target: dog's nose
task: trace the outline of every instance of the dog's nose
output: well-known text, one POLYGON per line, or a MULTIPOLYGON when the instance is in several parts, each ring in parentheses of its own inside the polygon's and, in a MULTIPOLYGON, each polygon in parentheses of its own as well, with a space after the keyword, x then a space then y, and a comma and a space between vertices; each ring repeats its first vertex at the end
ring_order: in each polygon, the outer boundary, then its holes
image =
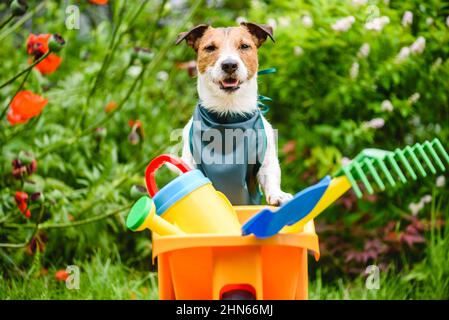
POLYGON ((237 70, 238 66, 238 65, 237 61, 231 59, 227 59, 223 61, 221 65, 223 71, 227 73, 231 73, 237 70))

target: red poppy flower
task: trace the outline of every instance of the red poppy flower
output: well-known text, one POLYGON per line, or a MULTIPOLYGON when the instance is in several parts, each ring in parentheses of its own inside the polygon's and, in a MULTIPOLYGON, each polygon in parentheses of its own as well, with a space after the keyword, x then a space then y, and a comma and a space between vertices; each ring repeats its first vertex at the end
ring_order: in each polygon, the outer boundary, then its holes
POLYGON ((107 113, 112 111, 116 109, 118 105, 117 104, 116 102, 112 101, 108 103, 105 108, 105 112, 107 113))
POLYGON ((61 269, 62 270, 58 270, 55 274, 55 279, 58 281, 66 281, 69 275, 65 270, 61 269))
POLYGON ((50 74, 57 70, 62 61, 62 58, 61 58, 55 54, 51 53, 50 53, 48 57, 47 57, 35 66, 41 73, 42 74, 50 74))
POLYGON ((28 199, 28 194, 26 192, 18 191, 17 191, 15 195, 15 199, 17 202, 21 202, 29 200, 28 199))
MULTIPOLYGON (((49 51, 48 42, 51 36, 50 34, 40 34, 38 35, 30 34, 27 41, 27 52, 29 55, 33 55, 35 61, 40 58, 49 51)), ((42 61, 35 67, 43 74, 48 74, 52 73, 57 70, 62 60, 63 59, 55 54, 51 53, 42 61)))
POLYGON ((89 0, 90 3, 98 5, 104 5, 108 4, 108 0, 89 0))
POLYGON ((31 33, 28 38, 27 41, 27 53, 30 55, 36 56, 38 55, 42 56, 44 54, 49 50, 48 45, 48 41, 51 36, 50 34, 43 34, 35 35, 31 33))
POLYGON ((128 123, 129 126, 132 127, 136 126, 136 128, 140 128, 142 126, 142 122, 139 120, 129 120, 128 123))
POLYGON ((13 99, 10 106, 10 110, 8 111, 7 118, 11 125, 26 123, 30 119, 40 114, 42 110, 48 102, 48 100, 40 96, 35 94, 30 91, 25 90, 19 92, 13 99))
POLYGON ((26 192, 18 191, 17 191, 15 195, 15 200, 21 213, 25 215, 25 217, 29 219, 31 217, 31 213, 29 209, 27 209, 28 205, 28 195, 26 192))

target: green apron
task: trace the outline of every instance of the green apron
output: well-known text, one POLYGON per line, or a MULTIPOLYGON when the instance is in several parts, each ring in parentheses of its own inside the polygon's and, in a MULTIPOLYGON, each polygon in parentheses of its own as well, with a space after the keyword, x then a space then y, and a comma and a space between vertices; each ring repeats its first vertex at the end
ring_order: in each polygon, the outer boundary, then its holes
POLYGON ((215 188, 225 194, 233 205, 256 205, 261 203, 261 195, 257 179, 257 174, 262 164, 265 155, 267 139, 263 124, 260 109, 250 114, 221 116, 206 109, 198 104, 194 110, 192 125, 190 132, 190 149, 197 167, 206 176, 211 180, 215 188))

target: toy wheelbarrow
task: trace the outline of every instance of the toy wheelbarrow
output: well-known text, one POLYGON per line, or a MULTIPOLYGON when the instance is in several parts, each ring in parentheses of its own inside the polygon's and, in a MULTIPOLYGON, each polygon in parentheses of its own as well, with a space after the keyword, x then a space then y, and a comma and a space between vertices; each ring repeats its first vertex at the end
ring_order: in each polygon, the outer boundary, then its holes
MULTIPOLYGON (((299 233, 292 234, 280 233, 267 239, 259 239, 254 236, 199 234, 164 236, 153 235, 153 260, 158 256, 159 299, 226 299, 233 300, 242 299, 246 300, 250 299, 280 299, 291 300, 308 298, 308 282, 307 249, 314 251, 316 260, 319 260, 319 249, 318 238, 315 232, 313 221, 309 221, 299 233)), ((265 207, 261 206, 236 206, 235 209, 241 224, 265 207)))
POLYGON ((311 221, 294 234, 280 233, 268 239, 259 239, 252 235, 243 237, 241 226, 256 213, 267 207, 263 206, 232 206, 225 196, 215 190, 210 181, 198 170, 190 170, 182 161, 168 155, 162 155, 152 160, 146 171, 147 188, 152 199, 144 196, 134 204, 127 218, 127 227, 136 232, 147 228, 153 230, 153 259, 158 258, 159 299, 307 299, 307 249, 313 250, 317 260, 319 256, 318 238, 311 221), (155 172, 166 162, 178 167, 184 173, 159 190, 156 185, 155 172))

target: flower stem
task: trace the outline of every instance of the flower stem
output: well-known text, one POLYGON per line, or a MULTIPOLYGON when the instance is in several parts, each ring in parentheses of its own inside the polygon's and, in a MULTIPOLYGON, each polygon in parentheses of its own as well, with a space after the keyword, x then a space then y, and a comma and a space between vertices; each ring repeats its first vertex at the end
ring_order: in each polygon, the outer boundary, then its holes
POLYGON ((30 237, 25 242, 21 243, 0 243, 0 248, 21 248, 25 247, 30 244, 32 240, 37 233, 39 229, 39 225, 42 219, 45 207, 42 203, 40 210, 39 215, 34 226, 32 226, 33 230, 33 231, 30 237))
MULTIPOLYGON (((91 223, 99 221, 121 213, 124 211, 129 209, 132 205, 128 205, 117 209, 113 210, 104 214, 100 215, 73 222, 65 223, 45 223, 38 225, 37 229, 42 230, 60 228, 65 228, 74 227, 91 223)), ((28 225, 12 224, 5 224, 4 227, 8 228, 35 228, 35 226, 28 225)), ((25 243, 25 245, 21 244, 0 243, 0 247, 11 247, 15 248, 20 246, 19 245, 25 246, 31 240, 35 233, 33 235, 28 242, 25 243)))
POLYGON ((12 102, 17 94, 21 91, 28 77, 31 72, 32 68, 27 68, 29 69, 25 71, 26 73, 21 83, 15 92, 11 99, 6 106, 2 111, 0 115, 0 120, 1 120, 7 111, 12 102))
POLYGON ((156 32, 158 25, 159 20, 162 18, 162 14, 164 9, 167 2, 167 0, 162 0, 162 1, 159 7, 158 13, 154 22, 153 31, 150 35, 149 39, 149 43, 148 41, 150 47, 152 46, 156 33, 156 32))
POLYGON ((1 29, 9 23, 14 17, 14 15, 12 15, 8 17, 5 21, 0 24, 0 29, 1 29))
POLYGON ((125 206, 107 213, 89 218, 73 222, 68 223, 48 224, 43 224, 38 228, 41 229, 48 229, 63 228, 74 227, 91 223, 99 221, 121 213, 126 210, 128 210, 131 206, 132 205, 129 205, 125 206))
POLYGON ((1 85, 0 84, 0 89, 1 89, 15 81, 16 79, 20 77, 24 74, 28 72, 35 66, 46 58, 47 58, 50 53, 51 53, 50 50, 49 51, 36 60, 30 65, 25 69, 20 72, 10 79, 1 85))
POLYGON ((20 18, 15 22, 13 26, 4 30, 0 33, 0 43, 1 43, 3 39, 4 39, 21 26, 36 13, 38 12, 46 6, 48 2, 48 0, 43 0, 45 1, 42 1, 35 7, 20 18))
POLYGON ((139 80, 143 77, 143 73, 147 70, 151 73, 160 66, 160 61, 165 57, 168 51, 172 46, 173 44, 171 40, 175 34, 178 34, 181 28, 183 28, 186 22, 189 21, 199 8, 203 0, 197 0, 191 8, 189 14, 185 16, 183 20, 172 31, 173 35, 166 38, 168 39, 151 62, 144 65, 141 71, 128 91, 124 99, 119 103, 117 108, 109 113, 106 117, 96 123, 88 128, 83 130, 69 138, 57 142, 43 149, 37 156, 37 158, 41 158, 52 151, 59 148, 63 148, 78 142, 80 138, 94 132, 93 129, 106 122, 120 109, 121 109, 132 93, 139 80))
POLYGON ((94 82, 89 92, 83 105, 79 119, 75 126, 76 130, 79 126, 83 127, 85 120, 88 107, 90 103, 91 98, 95 93, 98 87, 98 86, 102 79, 104 74, 108 68, 110 63, 112 60, 112 54, 114 49, 117 36, 119 30, 122 24, 125 10, 124 7, 126 2, 120 7, 120 9, 117 23, 113 31, 105 57, 103 59, 100 69, 96 75, 94 82))

